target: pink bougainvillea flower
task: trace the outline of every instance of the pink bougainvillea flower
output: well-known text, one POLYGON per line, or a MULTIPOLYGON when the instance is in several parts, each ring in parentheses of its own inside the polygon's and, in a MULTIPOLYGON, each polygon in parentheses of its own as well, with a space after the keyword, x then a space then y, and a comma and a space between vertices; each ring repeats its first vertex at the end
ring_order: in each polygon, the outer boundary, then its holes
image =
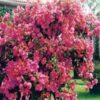
POLYGON ((99 23, 93 14, 86 15, 83 11, 83 9, 80 4, 77 0, 51 0, 51 2, 47 2, 43 4, 41 1, 37 2, 30 6, 22 7, 19 6, 13 10, 13 15, 6 13, 4 17, 0 17, 0 76, 2 77, 0 80, 0 95, 3 95, 2 99, 7 100, 24 100, 22 99, 29 100, 34 99, 39 100, 37 99, 44 100, 56 99, 63 100, 77 100, 77 95, 75 89, 76 82, 73 81, 73 77, 72 72, 76 72, 80 78, 85 79, 87 89, 92 88, 97 83, 97 79, 95 79, 93 74, 94 70, 93 58, 94 48, 92 37, 95 35, 100 37, 100 21, 99 23))

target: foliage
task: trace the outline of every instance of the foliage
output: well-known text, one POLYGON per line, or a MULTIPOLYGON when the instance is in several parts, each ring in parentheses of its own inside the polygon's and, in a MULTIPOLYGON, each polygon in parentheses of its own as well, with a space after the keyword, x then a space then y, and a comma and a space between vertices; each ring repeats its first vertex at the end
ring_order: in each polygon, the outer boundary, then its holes
POLYGON ((4 13, 8 13, 7 12, 11 14, 12 12, 12 8, 10 7, 4 6, 0 6, 0 16, 4 16, 6 14, 4 13))
POLYGON ((94 49, 93 44, 91 39, 93 35, 100 35, 100 23, 95 21, 94 17, 89 16, 84 14, 81 7, 77 1, 73 0, 69 1, 71 0, 61 1, 56 0, 50 3, 42 4, 39 2, 35 2, 33 7, 27 6, 24 8, 18 6, 13 12, 14 14, 12 19, 10 14, 6 13, 6 15, 0 19, 0 71, 0 76, 2 76, 0 84, 0 95, 2 95, 2 98, 10 100, 24 100, 22 99, 30 100, 34 98, 37 100, 46 100, 44 99, 50 100, 53 96, 54 99, 67 100, 76 100, 77 96, 75 92, 75 82, 72 78, 71 73, 74 70, 76 70, 80 78, 86 79, 87 88, 91 88, 98 82, 93 76, 94 69, 94 65, 92 61, 94 49))

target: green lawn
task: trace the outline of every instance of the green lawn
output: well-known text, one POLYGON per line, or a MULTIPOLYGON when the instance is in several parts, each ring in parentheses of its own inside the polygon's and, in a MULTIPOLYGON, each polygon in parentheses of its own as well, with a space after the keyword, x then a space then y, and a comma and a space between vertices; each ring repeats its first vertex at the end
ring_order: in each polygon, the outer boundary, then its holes
MULTIPOLYGON (((76 87, 76 91, 78 94, 78 100, 100 100, 100 95, 95 95, 94 93, 94 95, 89 93, 89 91, 87 91, 84 89, 84 85, 85 86, 83 81, 82 80, 78 80, 77 78, 76 83, 77 83, 76 87)), ((95 72, 97 76, 97 77, 99 80, 100 82, 100 61, 95 61, 95 72)))
POLYGON ((84 85, 77 85, 76 88, 76 90, 78 94, 78 100, 100 100, 100 95, 92 95, 87 91, 84 89, 84 85))

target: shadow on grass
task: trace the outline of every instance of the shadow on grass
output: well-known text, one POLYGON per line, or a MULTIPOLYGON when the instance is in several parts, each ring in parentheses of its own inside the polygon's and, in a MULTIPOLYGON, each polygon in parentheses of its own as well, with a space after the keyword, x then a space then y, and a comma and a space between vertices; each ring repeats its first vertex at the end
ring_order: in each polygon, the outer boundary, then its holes
POLYGON ((86 93, 82 92, 84 93, 80 92, 82 93, 78 93, 78 100, 100 100, 100 95, 95 95, 97 94, 93 95, 95 94, 86 93))

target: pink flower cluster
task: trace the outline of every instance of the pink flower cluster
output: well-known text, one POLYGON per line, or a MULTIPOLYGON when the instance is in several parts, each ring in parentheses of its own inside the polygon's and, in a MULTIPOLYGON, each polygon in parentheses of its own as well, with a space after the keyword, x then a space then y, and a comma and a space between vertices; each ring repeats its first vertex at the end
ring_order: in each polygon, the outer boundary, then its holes
POLYGON ((7 13, 4 17, 0 19, 0 74, 3 78, 0 82, 0 94, 4 100, 33 100, 32 97, 36 100, 39 98, 42 100, 50 100, 52 94, 54 99, 67 100, 76 100, 77 96, 75 89, 75 81, 72 80, 73 78, 70 72, 76 70, 79 76, 87 80, 87 86, 90 88, 97 83, 97 80, 93 77, 94 65, 92 61, 94 49, 93 44, 91 39, 94 34, 100 33, 100 28, 99 30, 100 25, 94 22, 93 24, 91 20, 88 20, 87 16, 83 13, 80 5, 75 0, 69 1, 71 0, 61 1, 56 0, 54 2, 43 4, 37 2, 32 6, 27 6, 24 8, 19 6, 13 10, 13 17, 7 13), (92 29, 91 26, 95 26, 92 29))

